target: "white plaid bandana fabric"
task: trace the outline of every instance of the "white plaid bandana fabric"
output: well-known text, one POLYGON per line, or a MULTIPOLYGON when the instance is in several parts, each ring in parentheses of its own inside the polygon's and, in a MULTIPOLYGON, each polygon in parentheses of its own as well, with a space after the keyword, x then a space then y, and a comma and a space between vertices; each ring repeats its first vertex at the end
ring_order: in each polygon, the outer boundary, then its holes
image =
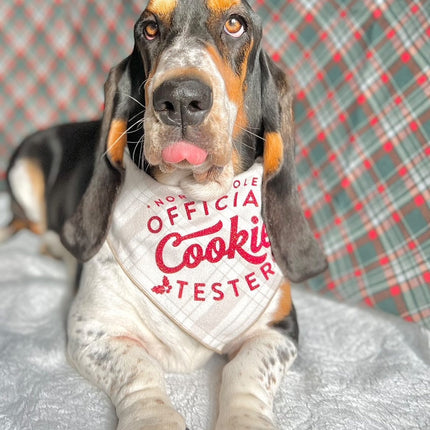
POLYGON ((118 262, 131 281, 146 294, 153 303, 189 334, 206 346, 218 352, 223 352, 224 346, 246 331, 259 317, 267 307, 281 283, 282 275, 273 259, 269 241, 261 215, 261 187, 262 165, 257 163, 246 172, 236 176, 230 194, 209 202, 194 201, 187 198, 179 188, 160 184, 136 166, 127 157, 125 184, 114 210, 108 242, 118 262))

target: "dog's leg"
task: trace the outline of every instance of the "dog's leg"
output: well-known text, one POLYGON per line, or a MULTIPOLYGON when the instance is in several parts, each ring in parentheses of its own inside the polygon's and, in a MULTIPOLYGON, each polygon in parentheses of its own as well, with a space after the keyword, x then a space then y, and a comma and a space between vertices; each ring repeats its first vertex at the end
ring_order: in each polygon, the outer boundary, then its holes
POLYGON ((53 231, 49 230, 42 235, 41 240, 40 252, 44 255, 57 259, 62 260, 65 264, 67 271, 67 278, 74 289, 78 288, 82 264, 78 262, 76 258, 62 245, 59 235, 53 231))
POLYGON ((293 362, 297 354, 296 344, 290 339, 274 329, 268 328, 245 341, 234 357, 224 368, 220 396, 220 411, 215 430, 272 430, 276 429, 273 419, 273 399, 283 375, 293 362))
POLYGON ((108 245, 106 243, 96 256, 85 265, 78 292, 70 309, 67 327, 69 360, 84 377, 104 391, 111 399, 116 409, 119 430, 186 430, 184 418, 174 409, 168 397, 165 385, 163 364, 154 358, 156 350, 163 357, 169 353, 169 348, 156 337, 146 323, 147 314, 151 312, 153 305, 148 306, 143 294, 128 279, 115 261, 108 245))
POLYGON ((69 356, 82 375, 107 393, 115 406, 118 419, 118 430, 185 430, 186 426, 183 417, 175 411, 166 393, 163 371, 157 362, 151 358, 139 340, 130 336, 110 336, 103 332, 103 328, 95 326, 93 321, 90 329, 77 322, 73 329, 79 336, 69 339, 69 356))

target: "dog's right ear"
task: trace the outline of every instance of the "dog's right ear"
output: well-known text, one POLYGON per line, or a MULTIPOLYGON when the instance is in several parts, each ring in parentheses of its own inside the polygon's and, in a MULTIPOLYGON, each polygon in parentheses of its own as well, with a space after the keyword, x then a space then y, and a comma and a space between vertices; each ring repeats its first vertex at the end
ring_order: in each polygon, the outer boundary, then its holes
POLYGON ((291 89, 286 76, 265 52, 261 52, 260 59, 262 90, 262 118, 264 130, 264 173, 262 187, 263 206, 262 213, 272 247, 272 251, 276 261, 285 276, 292 282, 301 282, 322 272, 327 269, 327 262, 321 249, 309 227, 302 210, 297 189, 297 177, 294 159, 295 144, 294 133, 294 119, 291 89))
MULTIPOLYGON (((81 261, 86 261, 96 254, 105 240, 110 224, 112 208, 122 184, 124 173, 122 164, 124 151, 127 144, 127 130, 129 117, 136 110, 136 98, 131 94, 136 94, 136 83, 145 79, 131 79, 141 64, 140 56, 136 50, 118 65, 111 69, 105 85, 105 106, 99 141, 96 151, 93 174, 89 184, 73 216, 66 221, 60 234, 63 245, 77 258, 81 261)), ((142 67, 139 74, 145 74, 142 67)))

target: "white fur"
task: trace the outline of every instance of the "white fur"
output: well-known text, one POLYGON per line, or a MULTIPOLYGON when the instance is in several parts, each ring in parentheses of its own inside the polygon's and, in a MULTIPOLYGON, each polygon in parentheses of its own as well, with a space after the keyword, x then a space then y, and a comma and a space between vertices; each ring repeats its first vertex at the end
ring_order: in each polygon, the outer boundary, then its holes
POLYGON ((18 159, 9 172, 9 182, 15 198, 23 209, 28 219, 33 222, 38 224, 44 221, 43 215, 44 213, 33 184, 33 179, 29 173, 29 161, 25 159, 18 159))
POLYGON ((234 170, 233 163, 231 162, 220 171, 215 180, 204 181, 201 183, 196 179, 196 175, 189 170, 177 169, 171 172, 163 172, 159 170, 154 172, 154 176, 157 181, 165 185, 176 186, 180 187, 189 198, 199 201, 212 201, 228 193, 232 185, 234 174, 234 170))
POLYGON ((7 226, 0 228, 0 243, 4 242, 7 240, 13 235, 14 231, 11 227, 7 226))
POLYGON ((51 256, 57 259, 63 260, 66 266, 68 278, 72 284, 77 281, 76 277, 78 268, 78 262, 66 248, 62 245, 60 237, 57 233, 51 230, 47 230, 41 237, 41 252, 51 256))
POLYGON ((155 176, 158 182, 167 185, 176 186, 180 187, 189 198, 199 201, 211 201, 228 193, 232 185, 234 174, 233 164, 229 162, 222 170, 216 179, 217 180, 205 181, 202 183, 198 182, 195 177, 190 171, 178 169, 170 173, 157 172, 155 176))
POLYGON ((66 255, 70 255, 61 243, 59 235, 53 231, 49 230, 43 234, 41 247, 44 252, 58 259, 65 259, 66 255))

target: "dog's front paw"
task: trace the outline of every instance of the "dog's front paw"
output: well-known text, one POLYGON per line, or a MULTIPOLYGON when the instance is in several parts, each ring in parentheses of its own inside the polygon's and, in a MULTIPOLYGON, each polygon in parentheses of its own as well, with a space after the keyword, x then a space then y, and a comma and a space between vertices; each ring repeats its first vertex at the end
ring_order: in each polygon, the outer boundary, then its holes
POLYGON ((120 419, 118 423, 117 430, 190 430, 185 426, 184 422, 178 422, 174 420, 159 417, 154 419, 136 419, 135 421, 124 424, 120 419))
POLYGON ((242 411, 237 413, 224 418, 225 417, 220 417, 217 422, 216 429, 214 430, 277 430, 277 429, 271 419, 261 414, 259 414, 249 411, 242 411))
POLYGON ((142 408, 124 411, 119 418, 117 430, 187 430, 184 418, 176 411, 172 408, 166 405, 160 405, 160 406, 151 411, 147 409, 142 408))

